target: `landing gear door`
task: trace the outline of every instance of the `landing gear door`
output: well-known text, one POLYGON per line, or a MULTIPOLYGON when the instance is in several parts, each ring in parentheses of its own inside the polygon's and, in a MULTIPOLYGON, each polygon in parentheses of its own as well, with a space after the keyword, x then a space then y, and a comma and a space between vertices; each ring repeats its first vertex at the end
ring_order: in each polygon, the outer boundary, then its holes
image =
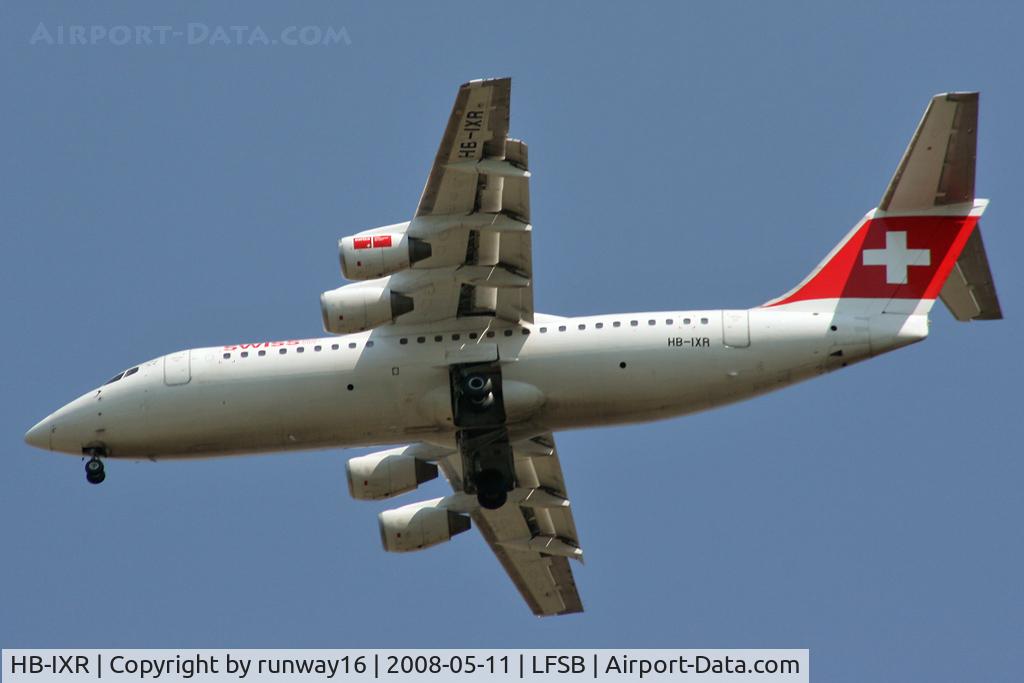
POLYGON ((749 327, 749 312, 746 310, 725 310, 722 317, 723 323, 723 344, 730 347, 741 348, 750 346, 749 327))
POLYGON ((484 342, 476 343, 467 342, 458 346, 454 346, 446 350, 445 361, 447 365, 486 363, 497 362, 499 357, 497 344, 484 342))
POLYGON ((170 354, 164 357, 164 380, 165 384, 171 386, 188 384, 191 378, 190 371, 190 352, 186 350, 170 354))

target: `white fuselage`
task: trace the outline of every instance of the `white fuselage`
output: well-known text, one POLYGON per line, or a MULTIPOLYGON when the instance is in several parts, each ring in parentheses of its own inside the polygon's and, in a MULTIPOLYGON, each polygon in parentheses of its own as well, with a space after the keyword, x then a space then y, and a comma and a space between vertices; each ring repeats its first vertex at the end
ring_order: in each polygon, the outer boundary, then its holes
POLYGON ((79 455, 89 447, 102 447, 111 458, 200 457, 300 449, 361 446, 416 441, 451 446, 454 437, 448 368, 451 364, 500 359, 510 426, 525 435, 573 428, 645 421, 690 413, 761 394, 922 339, 928 333, 926 316, 842 316, 835 313, 756 307, 747 311, 682 311, 559 318, 541 315, 533 325, 512 325, 479 318, 459 319, 445 326, 408 328, 392 325, 361 334, 283 342, 266 342, 194 349, 163 356, 140 365, 137 372, 85 394, 39 423, 29 434, 42 447, 79 455))

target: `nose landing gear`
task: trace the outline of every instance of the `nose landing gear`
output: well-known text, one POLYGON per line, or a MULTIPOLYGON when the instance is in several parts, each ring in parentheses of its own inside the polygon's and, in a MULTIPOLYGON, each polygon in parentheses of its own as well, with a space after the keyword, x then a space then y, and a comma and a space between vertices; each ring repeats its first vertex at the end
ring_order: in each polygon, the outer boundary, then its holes
POLYGON ((99 458, 100 453, 93 450, 85 454, 91 455, 90 459, 86 462, 85 469, 87 481, 92 484, 101 484, 105 479, 105 470, 103 462, 99 458))

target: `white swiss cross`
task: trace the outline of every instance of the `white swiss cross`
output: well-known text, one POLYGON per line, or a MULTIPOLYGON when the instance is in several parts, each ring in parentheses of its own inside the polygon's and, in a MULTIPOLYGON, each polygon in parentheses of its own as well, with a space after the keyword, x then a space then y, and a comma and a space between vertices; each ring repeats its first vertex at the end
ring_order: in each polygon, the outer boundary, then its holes
POLYGON ((886 233, 886 247, 882 249, 864 249, 863 254, 863 266, 886 266, 886 284, 906 284, 908 280, 908 266, 930 266, 930 249, 908 249, 906 243, 907 233, 903 231, 891 231, 886 233))

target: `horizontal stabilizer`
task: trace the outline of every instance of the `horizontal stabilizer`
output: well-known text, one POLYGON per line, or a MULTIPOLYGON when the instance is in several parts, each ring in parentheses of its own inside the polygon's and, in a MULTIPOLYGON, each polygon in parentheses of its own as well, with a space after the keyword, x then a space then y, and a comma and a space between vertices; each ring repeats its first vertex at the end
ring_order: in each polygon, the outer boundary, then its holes
POLYGON ((979 224, 972 233, 940 293, 940 297, 958 321, 1002 319, 1002 314, 984 246, 979 224))

